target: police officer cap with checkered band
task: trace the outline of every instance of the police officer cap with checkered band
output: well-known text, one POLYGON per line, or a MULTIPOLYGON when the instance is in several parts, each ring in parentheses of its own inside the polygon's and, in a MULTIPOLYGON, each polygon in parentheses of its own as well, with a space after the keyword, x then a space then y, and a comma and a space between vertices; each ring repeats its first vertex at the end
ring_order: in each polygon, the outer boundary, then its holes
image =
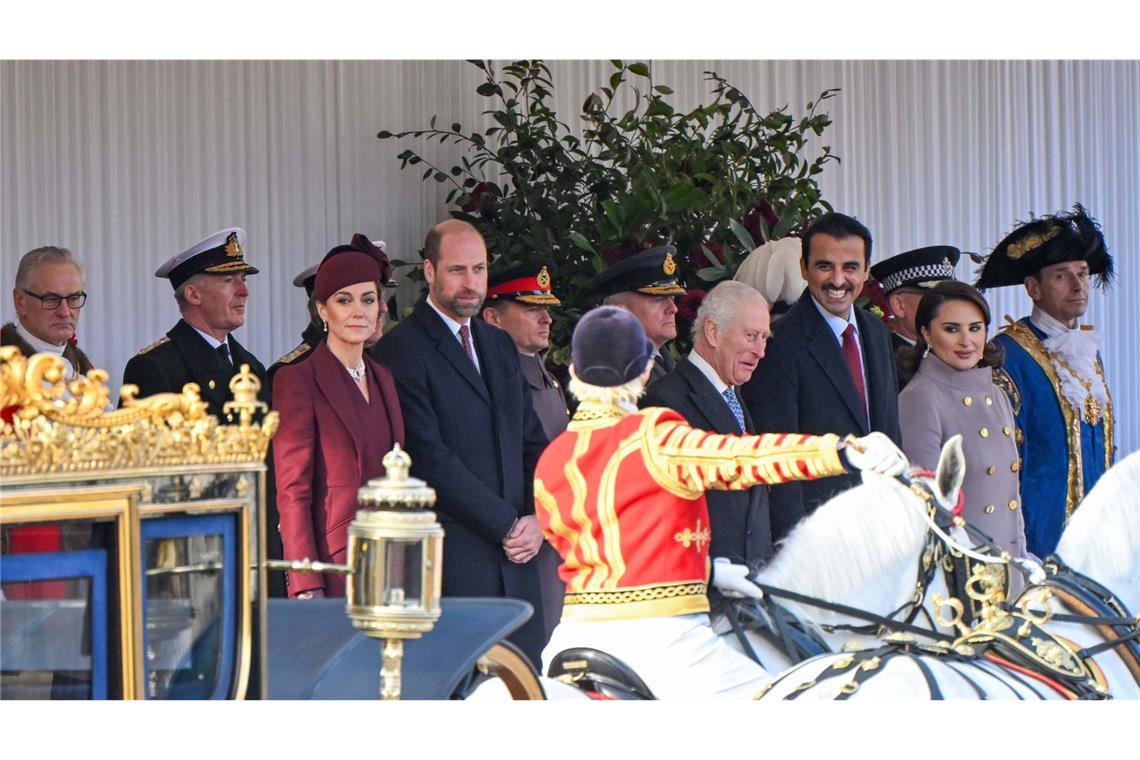
POLYGON ((884 293, 888 294, 900 288, 906 287, 926 291, 940 282, 954 279, 954 268, 961 255, 960 250, 952 246, 940 246, 923 247, 895 255, 872 266, 870 270, 872 277, 882 285, 884 293))

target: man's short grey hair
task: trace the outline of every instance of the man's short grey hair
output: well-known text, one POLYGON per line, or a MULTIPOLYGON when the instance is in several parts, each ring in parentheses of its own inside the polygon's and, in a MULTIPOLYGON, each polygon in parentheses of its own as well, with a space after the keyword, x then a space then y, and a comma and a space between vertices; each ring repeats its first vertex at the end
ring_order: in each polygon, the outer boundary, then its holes
POLYGON ((197 273, 191 276, 175 289, 174 294, 180 313, 183 313, 190 304, 186 299, 185 292, 186 287, 191 284, 198 285, 205 276, 210 276, 202 273, 197 273))
POLYGON ((702 301, 692 325, 692 338, 695 343, 703 335, 705 322, 710 321, 721 329, 725 329, 739 314, 742 308, 747 304, 755 302, 762 304, 766 310, 770 307, 767 301, 754 287, 739 281, 727 280, 719 283, 708 292, 702 301))
POLYGON ((70 264, 76 267, 82 279, 84 275, 83 268, 75 258, 69 249, 55 246, 44 246, 32 250, 23 255, 19 263, 15 279, 15 287, 27 290, 31 284, 34 269, 43 264, 70 264))
POLYGON ((609 306, 618 306, 627 307, 630 301, 631 293, 628 291, 621 291, 605 296, 602 301, 602 305, 609 306))

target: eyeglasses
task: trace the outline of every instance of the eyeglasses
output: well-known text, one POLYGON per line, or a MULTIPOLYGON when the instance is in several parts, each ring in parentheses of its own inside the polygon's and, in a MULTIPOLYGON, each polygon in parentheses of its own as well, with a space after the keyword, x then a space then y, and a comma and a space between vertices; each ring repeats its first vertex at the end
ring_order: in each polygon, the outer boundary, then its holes
POLYGON ((20 288, 24 293, 35 298, 39 299, 43 308, 49 310, 57 309, 64 300, 70 308, 81 308, 85 303, 87 299, 87 293, 82 291, 64 296, 53 294, 38 294, 28 290, 20 288))

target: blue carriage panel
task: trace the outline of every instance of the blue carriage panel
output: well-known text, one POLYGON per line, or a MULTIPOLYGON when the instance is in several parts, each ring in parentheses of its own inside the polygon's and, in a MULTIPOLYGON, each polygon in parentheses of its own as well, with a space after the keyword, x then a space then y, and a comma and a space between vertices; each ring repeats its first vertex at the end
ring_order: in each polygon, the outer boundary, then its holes
POLYGON ((5 672, 22 671, 54 672, 51 694, 55 698, 80 698, 107 699, 109 690, 108 669, 109 610, 107 568, 107 556, 104 550, 93 549, 80 551, 5 555, 0 563, 0 584, 62 580, 86 580, 89 584, 89 603, 81 607, 61 605, 65 600, 4 600, 0 605, 3 632, 0 647, 0 670, 5 672), (61 653, 38 651, 37 647, 67 639, 66 631, 80 629, 80 642, 87 630, 90 636, 90 654, 84 657, 81 651, 68 662, 50 660, 61 653), (81 672, 86 670, 91 672, 89 691, 83 683, 75 684, 63 672, 81 672), (24 607, 26 617, 14 614, 17 606, 24 607))
MULTIPOLYGON (((170 669, 162 669, 168 676, 161 699, 225 699, 231 697, 235 684, 239 609, 238 516, 234 514, 216 514, 149 518, 141 522, 140 535, 144 553, 142 588, 144 616, 144 648, 149 688, 148 698, 155 698, 163 654, 157 650, 165 643, 158 634, 164 625, 167 633, 180 632, 191 634, 192 641, 180 651, 165 652, 170 669), (166 604, 162 615, 158 602, 164 598, 171 603, 186 601, 185 621, 191 623, 202 610, 194 608, 194 602, 202 600, 152 596, 146 563, 152 541, 188 539, 192 538, 221 540, 220 595, 219 613, 193 636, 193 630, 179 625, 178 604, 166 604)), ((214 570, 200 570, 186 575, 196 575, 214 570)))

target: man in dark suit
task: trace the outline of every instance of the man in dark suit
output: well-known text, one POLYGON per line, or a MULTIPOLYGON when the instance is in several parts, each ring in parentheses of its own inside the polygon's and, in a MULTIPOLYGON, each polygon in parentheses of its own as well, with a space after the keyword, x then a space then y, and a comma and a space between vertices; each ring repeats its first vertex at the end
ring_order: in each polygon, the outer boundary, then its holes
MULTIPOLYGON (((828 213, 812 224, 804 234, 800 271, 809 285, 796 303, 777 323, 765 357, 743 389, 744 401, 759 429, 770 432, 793 432, 863 436, 879 430, 897 443, 900 439, 897 404, 897 378, 889 332, 877 317, 853 305, 868 276, 872 242, 869 230, 854 218, 838 213, 828 213)), ((778 485, 770 489, 770 505, 774 540, 782 538, 798 521, 835 494, 859 483, 857 476, 848 475, 819 481, 778 485)))
POLYGON ((217 416, 223 424, 229 423, 223 410, 225 403, 233 398, 229 385, 231 379, 245 363, 261 382, 260 399, 268 404, 270 399, 264 366, 230 334, 244 323, 246 301, 250 292, 245 278, 260 271, 244 260, 245 232, 239 228, 228 228, 215 233, 167 261, 155 272, 155 276, 170 280, 182 318, 164 337, 139 351, 125 366, 123 384, 136 384, 139 398, 162 392, 180 393, 186 383, 197 382, 202 399, 208 403, 208 413, 217 416))
MULTIPOLYGON (((753 288, 741 282, 725 281, 712 288, 702 301, 694 322, 692 352, 678 362, 675 369, 648 389, 640 407, 668 407, 680 413, 692 427, 723 434, 759 433, 750 415, 737 398, 737 387, 749 379, 764 356, 770 322, 768 302, 753 288)), ((709 491, 707 495, 711 536, 709 556, 726 558, 738 563, 762 564, 773 555, 767 485, 757 485, 745 491, 709 491)))
POLYGON ((534 558, 544 540, 533 511, 533 475, 538 456, 548 441, 533 407, 530 389, 521 371, 516 346, 505 332, 473 317, 479 312, 487 289, 487 251, 482 237, 473 226, 458 220, 446 220, 430 230, 424 245, 424 272, 429 294, 418 302, 412 312, 372 348, 374 357, 394 374, 407 432, 407 449, 413 461, 413 473, 437 490, 436 508, 445 531, 443 593, 449 596, 519 597, 534 606, 534 616, 509 638, 537 665, 545 641, 538 571, 534 558))
POLYGON ((687 292, 676 279, 676 247, 666 245, 647 250, 616 263, 594 277, 590 283, 603 298, 603 304, 623 307, 635 315, 643 326, 646 336, 655 346, 654 365, 649 384, 658 381, 674 368, 676 361, 665 345, 677 336, 676 317, 678 309, 674 298, 687 292))

